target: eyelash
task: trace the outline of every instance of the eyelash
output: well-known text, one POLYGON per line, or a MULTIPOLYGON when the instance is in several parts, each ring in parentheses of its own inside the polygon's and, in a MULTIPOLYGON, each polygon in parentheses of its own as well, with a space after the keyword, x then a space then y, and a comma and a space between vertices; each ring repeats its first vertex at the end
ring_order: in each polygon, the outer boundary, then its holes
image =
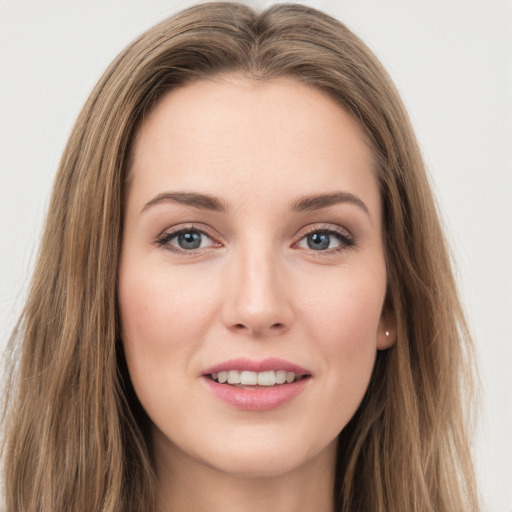
POLYGON ((187 226, 184 226, 165 232, 158 236, 155 242, 157 246, 162 247, 171 252, 181 255, 190 255, 195 254, 205 248, 201 248, 188 250, 173 246, 169 244, 170 241, 181 234, 193 232, 198 233, 207 237, 212 240, 215 244, 215 246, 220 246, 221 244, 217 242, 215 243, 215 237, 204 229, 200 229, 191 224, 187 226))
MULTIPOLYGON (((323 225, 321 226, 315 226, 300 235, 302 236, 292 245, 294 246, 313 233, 324 234, 335 237, 340 242, 339 246, 330 249, 320 250, 309 249, 309 253, 313 254, 316 258, 325 255, 330 255, 339 253, 354 246, 356 242, 351 234, 346 231, 339 228, 337 229, 332 226, 323 225)), ((219 242, 215 242, 215 237, 204 229, 200 229, 192 225, 184 226, 165 232, 158 236, 155 242, 157 246, 162 247, 171 252, 185 256, 196 254, 206 248, 189 249, 189 250, 176 247, 169 244, 170 240, 177 237, 181 234, 193 232, 198 233, 207 237, 215 243, 214 247, 219 247, 223 244, 219 242)))
POLYGON ((311 249, 308 251, 316 257, 319 257, 323 255, 331 255, 340 253, 354 246, 356 242, 351 234, 347 230, 327 225, 320 226, 315 226, 303 233, 298 241, 294 243, 294 245, 298 243, 308 236, 315 233, 333 236, 340 242, 340 246, 325 250, 317 250, 311 249))

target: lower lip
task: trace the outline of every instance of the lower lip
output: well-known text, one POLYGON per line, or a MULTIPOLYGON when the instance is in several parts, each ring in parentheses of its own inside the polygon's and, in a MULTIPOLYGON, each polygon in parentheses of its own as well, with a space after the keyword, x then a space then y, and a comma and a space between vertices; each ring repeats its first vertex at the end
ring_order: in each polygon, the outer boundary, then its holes
POLYGON ((221 384, 205 376, 203 378, 209 388, 217 398, 239 409, 243 410, 260 411, 273 409, 288 403, 302 393, 310 379, 309 377, 304 378, 292 383, 268 387, 248 388, 239 388, 231 385, 221 384))

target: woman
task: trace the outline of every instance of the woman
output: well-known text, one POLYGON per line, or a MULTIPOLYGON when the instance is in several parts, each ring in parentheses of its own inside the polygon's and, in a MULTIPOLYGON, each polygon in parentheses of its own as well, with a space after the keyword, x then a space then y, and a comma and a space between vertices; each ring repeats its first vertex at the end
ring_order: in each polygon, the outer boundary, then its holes
POLYGON ((62 159, 30 295, 11 348, 22 353, 12 375, 6 417, 6 493, 8 510, 217 510, 221 509, 445 511, 478 509, 463 413, 462 386, 467 384, 471 347, 428 182, 408 117, 388 76, 365 45, 337 21, 317 11, 296 5, 275 6, 259 14, 240 4, 214 3, 193 7, 159 24, 130 45, 109 68, 83 108, 62 159))

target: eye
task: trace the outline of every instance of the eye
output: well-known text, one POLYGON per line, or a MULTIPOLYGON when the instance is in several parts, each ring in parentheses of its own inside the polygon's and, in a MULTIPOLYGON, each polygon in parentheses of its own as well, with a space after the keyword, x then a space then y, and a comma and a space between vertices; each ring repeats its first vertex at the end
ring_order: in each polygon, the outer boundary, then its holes
POLYGON ((333 229, 326 229, 322 228, 310 232, 301 238, 297 244, 297 247, 308 249, 315 251, 329 251, 333 249, 337 249, 340 250, 346 247, 353 245, 354 243, 352 239, 349 235, 333 229))
POLYGON ((171 250, 182 251, 191 251, 219 245, 215 242, 204 232, 194 228, 187 228, 176 231, 167 232, 160 236, 157 241, 158 245, 163 246, 171 250))

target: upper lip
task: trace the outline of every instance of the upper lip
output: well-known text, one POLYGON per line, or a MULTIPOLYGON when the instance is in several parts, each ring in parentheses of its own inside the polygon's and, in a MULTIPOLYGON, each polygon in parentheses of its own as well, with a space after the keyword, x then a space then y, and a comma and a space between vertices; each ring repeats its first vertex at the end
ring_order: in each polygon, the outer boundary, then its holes
POLYGON ((288 372, 292 372, 299 376, 307 375, 311 375, 311 372, 304 368, 298 365, 282 359, 276 358, 267 358, 259 361, 246 358, 237 358, 222 362, 206 369, 201 373, 204 375, 209 375, 223 371, 228 371, 233 370, 258 372, 284 370, 288 372))

